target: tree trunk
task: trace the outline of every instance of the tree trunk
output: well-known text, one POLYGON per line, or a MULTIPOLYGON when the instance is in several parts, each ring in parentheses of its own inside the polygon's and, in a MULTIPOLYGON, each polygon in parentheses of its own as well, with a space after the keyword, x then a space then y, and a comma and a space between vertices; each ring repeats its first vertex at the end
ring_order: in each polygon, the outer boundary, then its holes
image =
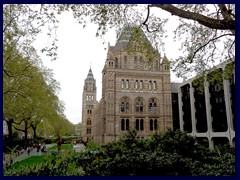
POLYGON ((28 127, 28 123, 29 122, 25 121, 25 125, 24 130, 25 139, 27 142, 28 136, 28 130, 27 125, 28 127))
POLYGON ((33 125, 31 126, 33 130, 33 138, 37 138, 36 129, 38 127, 33 125))
POLYGON ((9 119, 11 120, 6 121, 8 128, 8 132, 9 144, 12 145, 12 140, 13 136, 12 133, 13 135, 12 127, 13 119, 9 119))

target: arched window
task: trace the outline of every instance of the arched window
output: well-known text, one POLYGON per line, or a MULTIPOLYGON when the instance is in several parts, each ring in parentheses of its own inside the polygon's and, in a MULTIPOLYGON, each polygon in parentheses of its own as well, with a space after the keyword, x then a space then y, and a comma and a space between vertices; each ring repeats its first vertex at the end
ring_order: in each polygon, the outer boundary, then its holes
POLYGON ((156 88, 156 81, 154 81, 153 86, 154 91, 156 88))
POLYGON ((143 89, 143 82, 144 81, 140 80, 140 84, 139 85, 140 89, 143 89))
POLYGON ((136 112, 137 112, 141 111, 139 109, 139 104, 140 103, 136 102, 136 112))
POLYGON ((155 102, 153 105, 153 112, 156 112, 157 110, 157 104, 155 102))
POLYGON ((121 112, 125 112, 125 103, 123 101, 121 104, 121 112))
POLYGON ((137 56, 135 56, 134 59, 134 64, 136 67, 137 63, 137 56))
POLYGON ((141 101, 140 106, 140 112, 143 112, 143 103, 141 101))
POLYGON ((143 112, 143 102, 142 98, 138 98, 135 103, 135 106, 136 112, 143 112))
POLYGON ((149 112, 152 112, 153 110, 152 103, 149 103, 149 112))
POLYGON ((129 87, 129 80, 126 80, 126 89, 130 88, 129 87))
POLYGON ((130 107, 129 100, 127 97, 125 97, 121 99, 120 104, 120 108, 121 112, 128 113, 130 111, 130 107))
POLYGON ((140 60, 140 66, 142 66, 143 61, 143 57, 141 55, 139 62, 140 60))
POLYGON ((89 117, 87 120, 87 125, 91 125, 91 119, 89 117))
POLYGON ((129 112, 129 102, 126 102, 126 112, 129 112))
POLYGON ((149 112, 152 113, 156 113, 157 111, 157 100, 153 98, 152 97, 149 101, 149 112))
POLYGON ((152 81, 149 81, 149 89, 152 89, 152 81))
POLYGON ((124 79, 122 79, 122 83, 121 84, 123 90, 124 87, 124 79))
POLYGON ((127 67, 127 56, 124 56, 124 66, 127 67))
POLYGON ((138 89, 138 80, 136 80, 135 83, 135 89, 138 89))

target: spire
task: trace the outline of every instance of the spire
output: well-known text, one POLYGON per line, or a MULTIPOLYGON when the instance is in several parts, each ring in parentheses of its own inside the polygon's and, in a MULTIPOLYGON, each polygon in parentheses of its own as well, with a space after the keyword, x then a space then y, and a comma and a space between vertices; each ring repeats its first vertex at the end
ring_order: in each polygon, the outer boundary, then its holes
POLYGON ((162 62, 163 63, 170 63, 167 57, 166 58, 166 54, 164 52, 164 56, 162 62))
POLYGON ((93 74, 91 69, 91 65, 88 73, 87 78, 88 79, 94 79, 93 74))

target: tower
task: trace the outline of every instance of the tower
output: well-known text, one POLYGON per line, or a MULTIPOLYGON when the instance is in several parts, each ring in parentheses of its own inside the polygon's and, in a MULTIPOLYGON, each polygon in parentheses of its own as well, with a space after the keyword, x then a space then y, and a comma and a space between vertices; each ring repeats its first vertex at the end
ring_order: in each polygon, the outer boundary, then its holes
POLYGON ((162 58, 156 49, 154 49, 142 30, 140 30, 140 39, 135 42, 130 41, 134 28, 130 28, 126 27, 121 34, 115 46, 108 46, 107 58, 102 73, 102 98, 100 102, 97 106, 94 112, 94 141, 101 144, 105 144, 117 140, 130 129, 136 129, 138 138, 148 137, 155 132, 163 132, 172 127, 171 95, 170 76, 169 61, 165 54, 163 58, 162 58))
POLYGON ((91 139, 92 139, 93 115, 93 110, 95 107, 97 103, 96 98, 96 89, 97 91, 96 84, 96 79, 95 81, 92 71, 90 66, 90 68, 87 77, 84 82, 83 94, 82 99, 82 135, 83 141, 87 141, 91 139))

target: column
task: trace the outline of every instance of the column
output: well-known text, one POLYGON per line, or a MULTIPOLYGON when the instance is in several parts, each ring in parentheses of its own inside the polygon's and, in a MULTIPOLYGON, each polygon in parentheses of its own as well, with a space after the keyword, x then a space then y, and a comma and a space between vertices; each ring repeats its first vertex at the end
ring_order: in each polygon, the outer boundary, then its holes
POLYGON ((211 148, 213 148, 213 143, 211 133, 212 135, 212 122, 211 109, 210 98, 209 87, 209 83, 210 82, 206 81, 206 76, 205 78, 204 85, 205 101, 206 108, 207 124, 208 129, 207 134, 208 132, 209 146, 211 148))
POLYGON ((233 130, 232 112, 231 104, 230 95, 231 95, 230 90, 230 85, 229 80, 223 80, 224 90, 225 107, 226 109, 227 122, 228 126, 228 133, 230 134, 228 134, 231 147, 233 145, 232 141, 232 137, 231 133, 233 130))
POLYGON ((196 111, 194 103, 195 103, 194 92, 194 88, 192 86, 192 82, 188 83, 190 84, 190 99, 191 113, 192 129, 192 135, 195 135, 196 133, 196 120, 195 115, 196 111))
POLYGON ((179 115, 180 129, 181 130, 183 131, 183 114, 182 107, 183 105, 182 100, 182 96, 181 89, 179 86, 178 91, 178 95, 179 109, 179 115))

